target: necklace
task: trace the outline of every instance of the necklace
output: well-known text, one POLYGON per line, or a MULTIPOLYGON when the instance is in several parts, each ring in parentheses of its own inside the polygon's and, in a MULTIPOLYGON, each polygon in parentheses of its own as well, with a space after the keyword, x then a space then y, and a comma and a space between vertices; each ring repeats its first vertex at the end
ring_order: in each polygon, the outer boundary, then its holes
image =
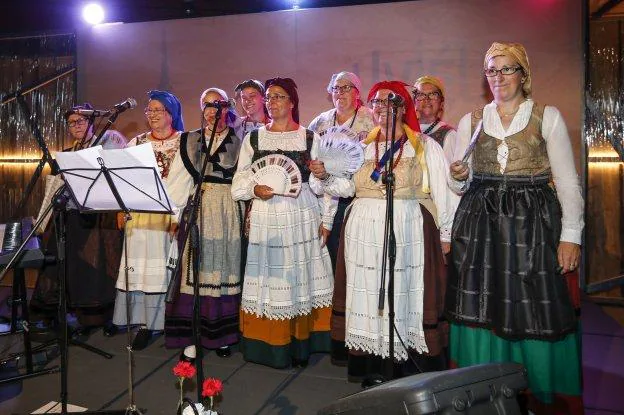
MULTIPOLYGON (((405 136, 403 136, 399 139, 403 141, 402 142, 400 146, 399 152, 393 164, 393 170, 397 167, 400 160, 402 156, 406 140, 405 141, 405 136)), ((379 138, 381 133, 381 129, 377 135, 375 139, 375 168, 379 168, 379 138)))
POLYGON ((171 133, 167 136, 163 138, 157 137, 155 133, 152 130, 151 135, 153 139, 160 141, 164 141, 170 138, 177 132, 175 129, 171 129, 171 133))
POLYGON ((421 133, 426 135, 428 134, 439 124, 440 120, 438 117, 426 130, 421 133))
POLYGON ((517 108, 517 109, 509 113, 501 113, 497 111, 502 119, 503 118, 509 117, 514 115, 518 112, 519 108, 517 108))
MULTIPOLYGON (((351 121, 348 127, 349 128, 351 129, 354 123, 358 113, 359 109, 360 106, 358 105, 355 110, 355 112, 351 121)), ((337 111, 335 111, 333 117, 333 126, 336 126, 337 118, 337 111)))

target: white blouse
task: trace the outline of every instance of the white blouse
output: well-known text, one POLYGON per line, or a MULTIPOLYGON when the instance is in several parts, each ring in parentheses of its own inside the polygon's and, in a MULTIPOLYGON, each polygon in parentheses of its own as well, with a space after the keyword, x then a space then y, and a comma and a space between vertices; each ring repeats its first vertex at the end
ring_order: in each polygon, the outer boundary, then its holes
MULTIPOLYGON (((235 201, 244 200, 249 200, 255 198, 254 189, 256 184, 253 178, 254 173, 250 169, 254 152, 253 148, 250 141, 250 133, 243 140, 239 156, 237 170, 232 183, 232 196, 235 201)), ((273 132, 267 131, 265 127, 258 128, 258 149, 262 150, 275 151, 279 150, 286 151, 306 151, 306 129, 300 126, 298 130, 286 132, 273 132)), ((315 133, 313 144, 310 153, 311 159, 316 159, 318 151, 318 141, 319 137, 315 133)), ((314 176, 310 173, 310 178, 314 176)))
MULTIPOLYGON (((550 106, 545 106, 542 124, 542 134, 545 140, 554 183, 557 191, 557 196, 562 208, 562 231, 560 240, 580 244, 582 231, 584 226, 583 210, 584 206, 579 178, 575 167, 574 156, 568 131, 563 118, 557 108, 550 106)), ((502 140, 523 130, 529 123, 534 103, 530 98, 521 104, 508 129, 504 129, 494 101, 484 106, 483 117, 483 131, 492 137, 502 140)), ((459 122, 457 133, 456 147, 453 156, 453 160, 461 160, 469 144, 471 136, 471 114, 467 113, 459 122)), ((451 182, 451 186, 462 193, 469 187, 470 177, 465 183, 451 182)), ((507 154, 502 152, 499 156, 499 162, 503 168, 507 161, 507 154)), ((471 167, 472 156, 468 161, 471 167)))
MULTIPOLYGON (((459 196, 450 190, 448 186, 449 174, 449 164, 440 145, 432 138, 425 136, 425 158, 429 173, 429 183, 431 190, 431 198, 436 207, 437 215, 437 221, 440 231, 441 242, 450 242, 452 227, 455 211, 459 203, 459 196)), ((331 176, 326 180, 322 181, 310 175, 310 185, 315 192, 323 191, 333 196, 342 197, 352 197, 356 192, 354 181, 350 179, 336 178, 331 176)), ((372 142, 365 148, 365 160, 375 160, 375 146, 372 142)), ((404 148, 403 157, 415 157, 415 151, 408 141, 404 148)), ((382 155, 385 151, 385 143, 381 141, 379 151, 382 155)))

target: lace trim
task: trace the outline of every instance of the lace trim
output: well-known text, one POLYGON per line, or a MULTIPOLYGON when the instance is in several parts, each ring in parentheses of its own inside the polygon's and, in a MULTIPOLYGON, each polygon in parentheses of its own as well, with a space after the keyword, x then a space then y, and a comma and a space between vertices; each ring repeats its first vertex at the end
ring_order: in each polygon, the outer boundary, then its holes
MULTIPOLYGON (((389 357, 389 341, 385 335, 381 345, 381 339, 372 339, 366 336, 350 334, 347 333, 345 341, 347 348, 359 350, 363 352, 387 358, 389 357)), ((409 349, 414 350, 420 354, 429 352, 425 342, 424 331, 418 333, 414 330, 410 329, 407 334, 407 339, 403 339, 409 349)), ((408 353, 395 334, 394 349, 394 358, 400 361, 408 360, 408 353)))
POLYGON ((281 132, 274 132, 268 131, 264 128, 260 128, 258 131, 259 134, 258 139, 258 150, 267 151, 275 151, 279 150, 286 151, 295 151, 300 152, 306 150, 306 136, 305 129, 301 128, 297 131, 281 132))
POLYGON ((332 304, 332 292, 321 294, 312 297, 311 301, 302 301, 296 304, 280 306, 270 304, 267 302, 259 302, 258 299, 242 298, 241 307, 246 313, 255 315, 260 318, 265 317, 271 320, 289 320, 301 316, 307 315, 311 313, 312 309, 330 307, 332 304))

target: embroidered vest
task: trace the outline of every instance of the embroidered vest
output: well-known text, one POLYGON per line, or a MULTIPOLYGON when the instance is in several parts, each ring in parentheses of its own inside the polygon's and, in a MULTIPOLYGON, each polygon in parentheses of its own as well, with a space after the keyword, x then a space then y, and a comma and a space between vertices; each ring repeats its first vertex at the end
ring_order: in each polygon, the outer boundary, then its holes
MULTIPOLYGON (((508 147, 508 156, 505 171, 501 174, 510 175, 518 175, 533 176, 551 172, 546 146, 546 142, 543 137, 541 131, 544 110, 544 106, 534 103, 529 122, 524 129, 506 138, 502 141, 485 133, 482 128, 476 145, 473 157, 473 167, 475 174, 501 175, 500 166, 497 158, 499 145, 506 143, 508 147)), ((479 119, 483 118, 483 108, 473 112, 471 116, 471 132, 475 129, 479 119)))
POLYGON ((455 130, 454 128, 448 125, 442 125, 439 129, 434 132, 432 132, 428 134, 427 135, 434 139, 442 148, 444 145, 445 138, 448 132, 451 131, 455 130))

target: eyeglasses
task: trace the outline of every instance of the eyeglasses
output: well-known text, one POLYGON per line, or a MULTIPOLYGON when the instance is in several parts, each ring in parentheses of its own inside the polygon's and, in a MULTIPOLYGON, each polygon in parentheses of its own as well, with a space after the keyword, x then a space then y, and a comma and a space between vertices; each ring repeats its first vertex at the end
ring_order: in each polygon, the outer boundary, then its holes
POLYGON ((424 93, 417 92, 414 95, 415 100, 420 101, 424 101, 425 99, 434 100, 439 100, 441 97, 441 93, 437 91, 432 91, 434 92, 424 93))
POLYGON ((371 106, 376 107, 387 107, 388 105, 388 100, 387 98, 385 99, 371 99, 370 102, 371 106))
POLYGON ((287 95, 273 94, 274 95, 269 95, 265 96, 264 100, 265 102, 276 101, 280 102, 289 99, 289 96, 287 95))
POLYGON ((256 94, 248 96, 242 95, 241 96, 241 101, 244 102, 254 102, 258 97, 258 95, 256 94))
POLYGON ((73 128, 77 126, 81 126, 87 123, 88 122, 87 119, 83 118, 78 119, 73 121, 70 121, 67 123, 70 128, 73 128))
POLYGON ((144 110, 144 114, 147 116, 154 115, 160 115, 166 112, 166 109, 160 108, 153 109, 147 108, 144 110))
POLYGON ((518 66, 514 66, 516 67, 504 67, 500 69, 490 68, 484 69, 484 73, 486 77, 494 77, 498 75, 499 73, 503 75, 511 75, 518 71, 522 69, 522 67, 518 66))
POLYGON ((331 87, 332 94, 333 93, 347 93, 351 91, 351 90, 356 87, 353 85, 346 85, 342 86, 335 86, 331 87))

